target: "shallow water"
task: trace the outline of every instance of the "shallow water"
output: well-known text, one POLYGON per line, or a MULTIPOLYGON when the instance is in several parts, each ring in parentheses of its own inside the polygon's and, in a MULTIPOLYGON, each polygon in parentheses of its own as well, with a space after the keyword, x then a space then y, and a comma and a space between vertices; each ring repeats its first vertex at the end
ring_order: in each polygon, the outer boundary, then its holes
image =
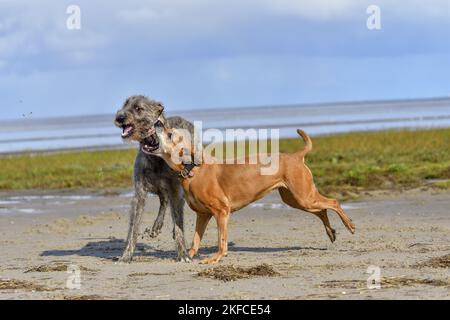
MULTIPOLYGON (((19 215, 34 215, 45 214, 68 215, 75 213, 79 214, 80 212, 95 211, 102 212, 106 206, 111 210, 121 212, 128 212, 130 205, 129 203, 134 193, 128 190, 124 190, 113 195, 93 194, 58 194, 20 195, 2 194, 0 204, 0 216, 19 215)), ((295 210, 280 201, 280 197, 276 191, 256 202, 247 206, 252 209, 271 210, 295 210)), ((365 206, 363 202, 356 203, 348 203, 342 204, 343 210, 355 210, 365 206)), ((149 193, 148 197, 157 197, 149 193)))
MULTIPOLYGON (((105 201, 123 201, 124 198, 130 198, 133 194, 130 192, 123 192, 113 196, 108 196, 97 194, 57 194, 21 195, 2 195, 0 203, 0 216, 17 215, 56 214, 70 214, 70 210, 67 209, 71 206, 81 206, 81 210, 87 210, 93 207, 99 207, 100 210, 104 205, 105 201), (98 205, 99 202, 103 204, 98 205)), ((118 209, 123 208, 124 204, 118 204, 112 207, 118 209)))

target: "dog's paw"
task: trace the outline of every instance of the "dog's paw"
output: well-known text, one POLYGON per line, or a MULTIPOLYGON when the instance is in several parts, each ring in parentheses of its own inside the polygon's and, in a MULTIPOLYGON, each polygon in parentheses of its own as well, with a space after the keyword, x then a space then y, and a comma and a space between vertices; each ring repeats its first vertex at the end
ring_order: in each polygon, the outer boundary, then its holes
POLYGON ((188 255, 192 260, 193 258, 197 253, 197 251, 191 248, 188 252, 188 255))
POLYGON ((161 233, 161 229, 157 229, 153 228, 152 229, 151 231, 148 227, 144 232, 144 234, 145 234, 151 238, 155 238, 161 233))
POLYGON ((202 260, 201 259, 200 264, 216 264, 218 263, 220 259, 214 258, 206 258, 202 260))
POLYGON ((161 229, 156 229, 152 230, 148 235, 151 237, 149 238, 156 238, 161 233, 161 229))
POLYGON ((332 244, 333 243, 336 241, 336 233, 335 229, 330 229, 332 230, 327 230, 327 234, 332 244))
POLYGON ((152 231, 149 235, 151 238, 155 238, 162 232, 158 230, 154 230, 156 231, 152 231))
POLYGON ((124 255, 119 258, 117 258, 114 260, 120 263, 131 263, 132 259, 132 257, 128 255, 124 255))
POLYGON ((184 253, 182 255, 178 255, 177 259, 175 259, 179 262, 190 263, 192 262, 192 258, 191 257, 190 258, 188 254, 184 253))
POLYGON ((217 264, 221 259, 223 257, 227 255, 226 253, 217 253, 212 256, 213 257, 207 258, 206 258, 200 261, 200 264, 217 264))

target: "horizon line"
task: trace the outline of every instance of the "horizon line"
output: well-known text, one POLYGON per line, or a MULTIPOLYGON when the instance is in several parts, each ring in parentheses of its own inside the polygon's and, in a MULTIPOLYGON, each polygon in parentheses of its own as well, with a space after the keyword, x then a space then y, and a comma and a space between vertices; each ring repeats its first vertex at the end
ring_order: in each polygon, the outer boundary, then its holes
MULTIPOLYGON (((450 100, 450 95, 448 96, 429 97, 417 98, 382 99, 378 100, 352 100, 328 102, 295 103, 258 105, 221 107, 214 108, 214 107, 186 109, 176 109, 168 112, 165 110, 166 114, 174 115, 174 113, 206 112, 234 111, 245 109, 266 109, 276 107, 281 107, 285 108, 294 107, 330 107, 347 105, 370 104, 397 103, 420 102, 436 102, 450 100)), ((115 111, 110 113, 99 113, 71 115, 51 116, 28 118, 25 117, 0 120, 0 123, 23 122, 48 120, 51 119, 57 120, 58 119, 63 119, 89 117, 102 117, 109 116, 115 113, 115 111)))

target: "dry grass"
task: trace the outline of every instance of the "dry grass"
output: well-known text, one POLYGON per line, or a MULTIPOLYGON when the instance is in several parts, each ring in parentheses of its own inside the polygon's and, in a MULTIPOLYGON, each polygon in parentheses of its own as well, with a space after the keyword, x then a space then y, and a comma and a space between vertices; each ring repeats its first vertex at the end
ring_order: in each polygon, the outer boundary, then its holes
MULTIPOLYGON (((409 131, 390 131, 370 133, 355 133, 331 136, 313 139, 314 148, 312 153, 307 156, 306 161, 314 175, 316 183, 319 189, 326 194, 335 194, 341 197, 351 197, 365 190, 388 189, 407 189, 428 185, 427 180, 444 180, 433 185, 442 189, 450 188, 450 184, 446 180, 450 179, 450 128, 441 130, 409 131)), ((280 148, 284 151, 293 151, 300 148, 302 142, 290 140, 280 142, 280 148)))
MULTIPOLYGON (((307 156, 306 161, 314 175, 316 184, 323 193, 343 198, 351 198, 366 190, 385 189, 389 190, 413 188, 425 185, 442 189, 450 189, 450 129, 437 129, 420 131, 390 131, 366 133, 353 133, 313 138, 314 150, 307 156)), ((6 190, 21 189, 94 188, 98 190, 116 187, 129 187, 131 183, 132 167, 137 150, 116 150, 112 151, 98 151, 10 156, 0 157, 0 189, 6 190)), ((294 152, 302 148, 301 138, 280 141, 280 152, 294 152)))
POLYGON ((73 188, 90 188, 103 189, 111 186, 122 187, 127 187, 131 185, 131 181, 132 167, 137 150, 113 150, 111 151, 96 151, 72 152, 53 154, 34 154, 15 156, 8 156, 0 158, 0 189, 50 189, 73 188))

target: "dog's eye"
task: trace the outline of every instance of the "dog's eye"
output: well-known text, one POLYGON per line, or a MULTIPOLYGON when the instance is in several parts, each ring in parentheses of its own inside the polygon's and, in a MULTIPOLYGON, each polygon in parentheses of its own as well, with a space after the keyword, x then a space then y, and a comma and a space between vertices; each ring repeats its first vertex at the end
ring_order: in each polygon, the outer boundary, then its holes
POLYGON ((134 106, 134 109, 139 112, 143 110, 142 109, 140 106, 134 106))
POLYGON ((171 141, 172 137, 173 134, 169 132, 168 135, 168 137, 171 141))

